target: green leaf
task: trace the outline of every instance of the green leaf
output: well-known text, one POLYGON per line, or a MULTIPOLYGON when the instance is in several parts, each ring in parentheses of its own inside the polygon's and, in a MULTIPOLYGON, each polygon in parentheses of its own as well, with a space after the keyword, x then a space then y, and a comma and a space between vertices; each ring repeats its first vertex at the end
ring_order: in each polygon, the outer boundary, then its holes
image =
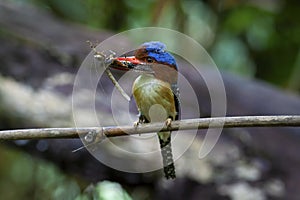
POLYGON ((94 196, 94 200, 112 200, 110 199, 119 200, 131 200, 131 198, 126 191, 122 188, 120 184, 108 181, 104 181, 99 183, 95 186, 94 196))

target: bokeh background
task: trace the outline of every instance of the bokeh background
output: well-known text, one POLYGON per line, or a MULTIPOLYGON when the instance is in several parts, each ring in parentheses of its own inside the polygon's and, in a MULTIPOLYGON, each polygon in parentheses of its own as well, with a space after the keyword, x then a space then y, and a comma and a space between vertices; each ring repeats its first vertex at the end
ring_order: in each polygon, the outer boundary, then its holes
POLYGON ((179 31, 192 37, 208 50, 219 68, 247 77, 255 77, 264 80, 283 88, 295 91, 299 90, 299 50, 299 35, 300 29, 298 1, 268 0, 258 1, 252 0, 248 1, 230 0, 217 1, 171 0, 164 1, 146 0, 141 2, 137 0, 125 1, 114 0, 108 1, 101 1, 94 0, 82 1, 78 0, 74 1, 68 0, 63 1, 49 0, 33 1, 19 1, 19 2, 37 5, 41 9, 47 10, 62 20, 81 24, 93 28, 108 30, 118 32, 134 28, 152 26, 157 26, 164 27, 179 31))
MULTIPOLYGON (((1 0, 0 6, 0 129, 7 129, 38 127, 54 127, 73 126, 71 103, 72 84, 76 73, 84 57, 90 50, 85 40, 101 41, 116 33, 137 27, 156 26, 169 28, 186 34, 198 41, 209 53, 223 74, 228 98, 228 115, 285 114, 300 114, 300 3, 296 0, 167 0, 163 1, 155 0, 109 0, 1 0)), ((299 199, 300 175, 299 171, 300 163, 299 151, 300 133, 299 128, 253 128, 251 129, 229 129, 225 131, 218 146, 209 158, 199 161, 197 155, 201 141, 201 136, 191 149, 178 165, 179 178, 170 184, 164 181, 160 172, 141 174, 131 174, 116 171, 100 164, 85 151, 74 153, 70 151, 81 146, 80 141, 42 140, 7 142, 0 141, 0 199, 171 199, 299 199)), ((105 79, 102 83, 103 88, 109 90, 113 85, 105 79)), ((205 101, 203 105, 204 116, 210 116, 205 101)), ((199 86, 199 93, 205 90, 199 86)))

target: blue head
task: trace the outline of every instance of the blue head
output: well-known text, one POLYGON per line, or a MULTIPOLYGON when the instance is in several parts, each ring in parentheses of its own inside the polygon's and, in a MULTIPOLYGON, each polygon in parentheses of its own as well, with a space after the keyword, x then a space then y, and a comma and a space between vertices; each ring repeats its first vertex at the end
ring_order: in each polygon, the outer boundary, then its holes
POLYGON ((173 84, 177 83, 178 75, 178 71, 176 62, 174 57, 170 53, 166 51, 166 45, 160 42, 156 41, 147 42, 142 44, 140 48, 135 51, 135 55, 130 57, 126 56, 116 58, 110 67, 117 69, 124 70, 134 70, 138 71, 152 74, 157 78, 170 83, 173 84))
POLYGON ((136 51, 135 56, 137 59, 142 60, 146 62, 151 62, 153 61, 158 63, 168 65, 176 69, 177 71, 177 65, 175 59, 170 53, 166 51, 166 45, 161 42, 157 41, 153 41, 149 42, 146 42, 141 45, 141 48, 136 51), (151 61, 151 58, 152 59, 154 60, 151 61))

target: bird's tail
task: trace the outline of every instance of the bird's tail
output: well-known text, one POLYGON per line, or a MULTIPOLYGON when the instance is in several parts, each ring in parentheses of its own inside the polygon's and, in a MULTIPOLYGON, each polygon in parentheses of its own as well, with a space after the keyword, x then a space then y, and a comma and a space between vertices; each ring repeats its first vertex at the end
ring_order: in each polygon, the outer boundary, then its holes
POLYGON ((172 152, 171 143, 171 132, 159 132, 158 135, 161 151, 163 161, 164 171, 165 177, 168 179, 172 179, 176 178, 175 169, 172 152))

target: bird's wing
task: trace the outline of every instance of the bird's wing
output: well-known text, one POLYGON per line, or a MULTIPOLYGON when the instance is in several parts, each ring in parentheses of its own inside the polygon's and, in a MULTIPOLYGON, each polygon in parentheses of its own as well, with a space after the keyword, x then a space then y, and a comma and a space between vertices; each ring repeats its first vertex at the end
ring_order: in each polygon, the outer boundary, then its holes
POLYGON ((179 89, 177 84, 172 84, 171 88, 174 96, 175 105, 176 113, 175 120, 178 120, 180 116, 180 94, 179 89))

